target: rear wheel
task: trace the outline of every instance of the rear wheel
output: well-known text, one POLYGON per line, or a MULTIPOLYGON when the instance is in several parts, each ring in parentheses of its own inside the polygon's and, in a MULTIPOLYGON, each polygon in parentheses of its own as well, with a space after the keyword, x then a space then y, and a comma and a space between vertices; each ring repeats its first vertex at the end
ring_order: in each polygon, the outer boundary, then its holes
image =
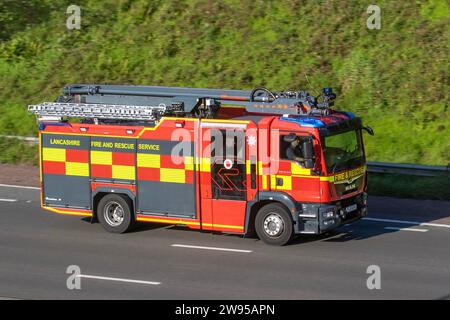
POLYGON ((255 222, 255 227, 258 237, 266 243, 272 245, 277 245, 281 246, 286 244, 294 238, 293 222, 290 214, 283 205, 276 203, 272 203, 261 208, 258 212, 255 222))
POLYGON ((103 197, 100 201, 98 205, 97 215, 100 222, 104 228, 106 230, 113 233, 124 233, 128 231, 133 227, 134 223, 134 216, 132 213, 132 205, 130 200, 126 197, 121 195, 115 194, 110 194, 103 197))

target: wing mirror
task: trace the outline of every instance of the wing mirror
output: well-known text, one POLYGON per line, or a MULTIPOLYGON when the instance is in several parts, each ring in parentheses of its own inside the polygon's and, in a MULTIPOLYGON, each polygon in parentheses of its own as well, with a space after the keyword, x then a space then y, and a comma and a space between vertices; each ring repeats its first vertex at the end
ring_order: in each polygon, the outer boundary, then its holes
POLYGON ((374 131, 371 127, 367 126, 365 126, 361 128, 364 129, 369 135, 374 136, 374 131))
POLYGON ((304 164, 303 166, 308 169, 310 169, 314 168, 315 164, 314 163, 314 158, 313 139, 310 137, 307 138, 302 141, 302 153, 304 160, 304 164))

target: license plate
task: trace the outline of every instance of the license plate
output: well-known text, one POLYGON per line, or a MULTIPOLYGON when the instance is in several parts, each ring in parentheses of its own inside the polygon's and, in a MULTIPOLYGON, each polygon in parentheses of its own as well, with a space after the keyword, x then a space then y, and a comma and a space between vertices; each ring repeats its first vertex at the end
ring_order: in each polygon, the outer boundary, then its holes
POLYGON ((354 211, 357 209, 357 204, 353 204, 353 205, 346 207, 345 210, 347 213, 354 211))

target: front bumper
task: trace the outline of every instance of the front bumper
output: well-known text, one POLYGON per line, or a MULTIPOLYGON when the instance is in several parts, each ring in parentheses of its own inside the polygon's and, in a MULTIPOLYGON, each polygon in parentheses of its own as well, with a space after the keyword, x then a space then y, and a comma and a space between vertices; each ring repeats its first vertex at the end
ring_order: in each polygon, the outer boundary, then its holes
POLYGON ((295 227, 295 233, 300 234, 321 234, 337 228, 342 225, 355 221, 367 215, 367 193, 363 193, 354 197, 347 199, 325 204, 305 203, 298 204, 298 208, 295 227))

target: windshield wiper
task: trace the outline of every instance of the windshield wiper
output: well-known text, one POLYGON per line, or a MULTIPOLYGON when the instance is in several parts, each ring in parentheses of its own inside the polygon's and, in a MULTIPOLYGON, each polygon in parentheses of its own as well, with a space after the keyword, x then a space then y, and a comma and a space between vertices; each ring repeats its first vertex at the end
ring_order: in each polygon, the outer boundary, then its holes
POLYGON ((331 174, 332 174, 334 175, 335 173, 336 168, 337 170, 338 164, 336 161, 330 168, 331 174))

